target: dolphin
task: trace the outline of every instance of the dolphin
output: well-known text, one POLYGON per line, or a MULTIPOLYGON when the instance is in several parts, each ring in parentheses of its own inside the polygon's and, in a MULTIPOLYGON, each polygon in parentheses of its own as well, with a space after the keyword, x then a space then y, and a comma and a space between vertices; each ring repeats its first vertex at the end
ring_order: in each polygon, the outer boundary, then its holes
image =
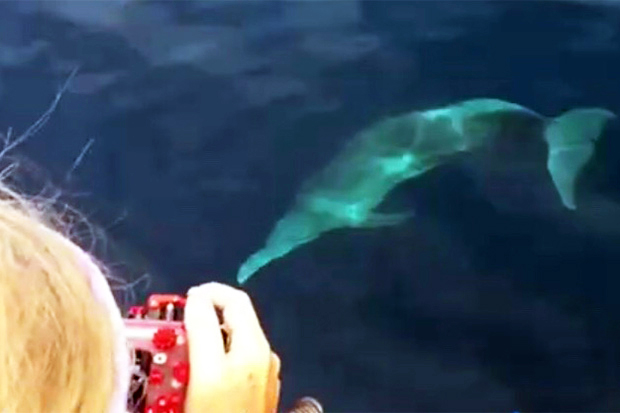
POLYGON ((564 207, 575 210, 575 185, 580 172, 593 156, 596 142, 607 122, 616 116, 611 111, 601 108, 579 108, 568 111, 555 118, 549 118, 518 104, 491 98, 477 98, 423 111, 414 111, 381 120, 358 132, 326 166, 307 179, 302 185, 292 206, 275 225, 262 248, 250 256, 240 267, 237 274, 237 282, 242 285, 261 268, 304 244, 311 242, 326 232, 342 228, 373 228, 399 225, 413 215, 409 212, 395 213, 383 213, 376 210, 379 205, 396 186, 451 161, 466 153, 484 152, 490 148, 503 146, 510 148, 539 144, 546 146, 546 168, 564 207))

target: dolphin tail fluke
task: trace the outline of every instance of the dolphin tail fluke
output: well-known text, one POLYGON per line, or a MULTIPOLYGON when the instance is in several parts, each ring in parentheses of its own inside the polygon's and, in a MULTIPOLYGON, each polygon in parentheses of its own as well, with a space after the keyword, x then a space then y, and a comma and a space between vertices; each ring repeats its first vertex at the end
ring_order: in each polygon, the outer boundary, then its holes
POLYGON ((575 189, 576 181, 581 171, 594 154, 596 140, 598 139, 607 121, 615 117, 613 113, 605 109, 593 108, 571 110, 551 120, 545 131, 545 139, 548 144, 548 156, 547 167, 556 188, 565 207, 572 209, 576 209, 575 198, 575 189))

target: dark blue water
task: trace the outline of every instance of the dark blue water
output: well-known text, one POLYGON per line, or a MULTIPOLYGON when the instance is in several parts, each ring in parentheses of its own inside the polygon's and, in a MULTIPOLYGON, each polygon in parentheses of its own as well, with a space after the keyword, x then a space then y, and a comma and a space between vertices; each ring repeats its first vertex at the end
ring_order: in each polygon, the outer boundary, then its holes
MULTIPOLYGON (((107 231, 108 244, 99 247, 115 272, 131 280, 150 273, 152 284, 135 287, 142 296, 152 291, 183 292, 191 285, 211 280, 233 283, 238 265, 262 244, 273 224, 290 205, 301 182, 334 155, 354 132, 385 116, 485 96, 514 101, 550 117, 577 106, 601 106, 620 113, 620 4, 613 1, 353 1, 154 2, 110 1, 0 2, 0 128, 22 131, 43 113, 73 68, 80 68, 46 127, 15 152, 30 159, 42 175, 64 190, 65 198, 107 231), (74 169, 73 162, 90 139, 94 143, 74 169)), ((620 411, 620 280, 620 156, 619 125, 612 122, 599 143, 595 158, 579 181, 578 210, 573 212, 548 204, 538 185, 516 177, 517 185, 484 191, 474 170, 466 165, 448 165, 400 187, 386 201, 387 209, 416 211, 415 218, 396 228, 336 231, 261 270, 247 285, 276 351, 282 356, 283 403, 306 394, 321 399, 328 411, 620 411)))

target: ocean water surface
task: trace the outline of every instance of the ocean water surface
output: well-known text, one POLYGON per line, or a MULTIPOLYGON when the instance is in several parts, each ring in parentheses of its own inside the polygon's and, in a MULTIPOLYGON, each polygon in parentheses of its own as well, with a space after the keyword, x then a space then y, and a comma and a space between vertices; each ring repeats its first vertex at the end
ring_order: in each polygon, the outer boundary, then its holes
MULTIPOLYGON (((293 204, 304 182, 337 154, 356 133, 381 120, 412 111, 423 111, 482 96, 514 102, 550 119, 576 107, 601 107, 620 114, 620 3, 615 1, 351 1, 242 1, 34 0, 0 2, 0 130, 25 131, 49 106, 62 84, 74 73, 46 125, 14 150, 105 232, 107 241, 97 246, 115 274, 133 281, 148 274, 150 282, 136 284, 137 300, 153 292, 183 293, 192 285, 213 280, 236 285, 239 266, 264 243, 271 229, 293 204)), ((620 122, 611 120, 596 142, 595 153, 577 179, 577 210, 564 209, 547 175, 497 162, 484 172, 477 159, 449 162, 395 187, 380 206, 383 211, 413 213, 399 225, 334 230, 264 266, 242 286, 253 298, 272 344, 282 358, 283 406, 306 394, 318 398, 329 412, 528 411, 620 411, 620 159, 620 122)))

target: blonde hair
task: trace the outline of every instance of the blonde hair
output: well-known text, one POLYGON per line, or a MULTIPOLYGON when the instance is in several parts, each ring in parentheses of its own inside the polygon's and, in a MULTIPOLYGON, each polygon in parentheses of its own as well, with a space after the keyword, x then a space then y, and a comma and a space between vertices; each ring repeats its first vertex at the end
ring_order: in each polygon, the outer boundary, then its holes
POLYGON ((85 271, 59 225, 58 216, 50 212, 49 203, 28 199, 12 190, 5 183, 0 183, 0 411, 10 413, 67 413, 72 412, 107 413, 113 393, 115 371, 113 330, 109 315, 104 307, 94 299, 85 271))

